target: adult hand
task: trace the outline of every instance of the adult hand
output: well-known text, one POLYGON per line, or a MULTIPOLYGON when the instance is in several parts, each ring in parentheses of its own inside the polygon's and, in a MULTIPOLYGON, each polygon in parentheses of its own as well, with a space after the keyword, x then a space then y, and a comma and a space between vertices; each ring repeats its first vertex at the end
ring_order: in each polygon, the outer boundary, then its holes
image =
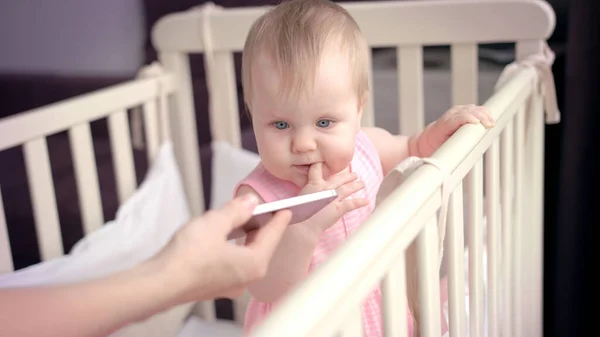
POLYGON ((98 279, 66 284, 44 286, 0 289, 0 336, 35 336, 42 335, 50 337, 105 336, 127 324, 141 320, 175 305, 239 293, 246 284, 262 277, 265 273, 273 252, 292 216, 288 210, 277 213, 268 224, 256 232, 254 239, 245 246, 237 246, 227 241, 226 237, 233 228, 241 225, 250 218, 256 202, 240 196, 221 209, 210 211, 184 225, 155 257, 135 267, 98 279))
POLYGON ((180 229, 162 251, 157 255, 156 260, 164 265, 172 283, 181 290, 181 301, 196 301, 221 297, 235 297, 241 294, 247 284, 265 276, 272 255, 291 219, 291 212, 286 210, 276 213, 267 225, 249 235, 245 245, 237 245, 227 241, 227 235, 234 229, 242 225, 249 220, 258 202, 253 195, 244 195, 234 199, 221 209, 207 211, 204 215, 193 220, 180 229))

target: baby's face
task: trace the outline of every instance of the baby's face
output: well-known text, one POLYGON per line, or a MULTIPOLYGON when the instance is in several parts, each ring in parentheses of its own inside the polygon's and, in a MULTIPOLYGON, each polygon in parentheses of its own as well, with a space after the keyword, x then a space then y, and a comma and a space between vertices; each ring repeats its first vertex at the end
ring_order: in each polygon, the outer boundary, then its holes
POLYGON ((316 74, 314 86, 310 87, 301 95, 288 95, 288 99, 282 99, 279 90, 281 81, 278 73, 267 58, 259 58, 252 67, 253 84, 251 106, 252 120, 258 148, 264 167, 274 176, 291 182, 301 188, 306 184, 309 165, 316 163, 322 163, 324 179, 347 169, 354 155, 355 137, 360 128, 361 107, 353 86, 351 74, 348 70, 348 60, 333 53, 325 54, 316 74))

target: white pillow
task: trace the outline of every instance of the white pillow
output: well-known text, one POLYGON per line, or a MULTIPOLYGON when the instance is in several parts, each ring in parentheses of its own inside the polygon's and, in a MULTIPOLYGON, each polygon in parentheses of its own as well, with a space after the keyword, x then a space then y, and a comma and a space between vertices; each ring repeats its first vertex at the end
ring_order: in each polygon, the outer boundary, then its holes
POLYGON ((238 182, 245 178, 260 163, 260 159, 257 153, 234 147, 225 141, 216 141, 212 143, 212 179, 210 208, 212 209, 221 207, 230 200, 232 199, 235 188, 238 182))
POLYGON ((85 237, 77 243, 68 255, 25 268, 10 274, 0 276, 0 287, 19 286, 27 286, 78 281, 104 276, 114 272, 126 269, 143 261, 157 253, 168 241, 174 232, 191 217, 171 144, 166 142, 160 149, 156 159, 142 183, 132 196, 118 209, 115 220, 108 222, 101 228, 85 237))

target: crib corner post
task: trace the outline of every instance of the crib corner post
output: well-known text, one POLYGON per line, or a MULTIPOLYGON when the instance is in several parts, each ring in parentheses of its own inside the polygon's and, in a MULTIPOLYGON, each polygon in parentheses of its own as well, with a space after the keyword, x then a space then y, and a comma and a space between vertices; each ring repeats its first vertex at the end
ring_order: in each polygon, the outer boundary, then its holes
MULTIPOLYGON (((545 134, 544 107, 538 78, 533 84, 531 95, 527 101, 525 109, 526 116, 524 142, 525 140, 525 153, 523 167, 524 171, 523 182, 524 201, 528 204, 523 206, 524 214, 520 224, 523 235, 521 236, 519 244, 524 248, 523 255, 519 258, 523 259, 522 269, 517 281, 521 283, 521 294, 515 294, 521 309, 526 316, 519 319, 523 324, 515 326, 515 336, 543 336, 543 229, 544 221, 543 217, 544 187, 544 140, 545 134)), ((522 61, 532 55, 543 54, 546 41, 542 40, 531 40, 516 43, 516 61, 522 61)))
POLYGON ((205 206, 204 202, 197 134, 196 121, 189 60, 186 54, 173 52, 163 53, 158 52, 158 56, 165 69, 173 75, 176 88, 174 94, 169 96, 168 103, 170 113, 168 114, 171 138, 176 159, 184 182, 184 186, 192 216, 197 216, 203 213, 205 206))

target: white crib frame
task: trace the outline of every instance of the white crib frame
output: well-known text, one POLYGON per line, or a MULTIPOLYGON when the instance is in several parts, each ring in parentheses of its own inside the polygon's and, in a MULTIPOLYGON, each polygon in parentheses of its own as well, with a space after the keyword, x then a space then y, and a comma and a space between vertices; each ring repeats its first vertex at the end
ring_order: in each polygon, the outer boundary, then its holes
MULTIPOLYGON (((45 137, 62 130, 69 130, 82 212, 82 223, 86 234, 103 224, 89 122, 102 118, 108 119, 120 201, 124 201, 136 189, 126 108, 143 106, 148 157, 153 158, 160 141, 172 139, 193 216, 201 214, 204 206, 188 53, 206 53, 203 45, 208 42, 212 45, 207 71, 213 79, 209 86, 211 137, 241 147, 233 59, 233 52, 241 51, 250 24, 270 7, 203 10, 196 8, 165 16, 153 28, 152 39, 166 73, 150 76, 0 120, 0 151, 15 146, 24 146, 42 260, 47 260, 63 254, 45 137)), ((482 336, 484 310, 489 309, 489 336, 542 336, 542 222, 544 113, 535 70, 521 69, 485 103, 498 120, 496 127, 488 131, 479 126, 465 125, 432 156, 446 167, 452 180, 447 242, 451 336, 465 335, 463 288, 463 179, 466 175, 467 196, 482 196, 483 157, 487 161, 485 170, 488 255, 492 268, 488 269, 488 304, 483 308, 482 198, 469 198, 468 224, 470 260, 470 336, 482 336), (512 254, 500 264, 498 255, 499 225, 507 229, 502 234, 502 249, 512 254), (499 284, 509 282, 513 290, 499 295, 499 284), (499 311, 512 313, 500 321, 499 311), (523 251, 525 243, 530 247, 529 254, 523 251), (500 225, 498 218, 500 211, 504 222, 500 225), (499 210, 498 203, 508 206, 499 210)), ((441 175, 432 165, 425 165, 418 169, 379 206, 362 227, 329 261, 291 294, 252 336, 327 336, 340 332, 343 336, 360 335, 357 304, 381 280, 383 284, 386 336, 406 336, 404 321, 388 319, 395 316, 405 317, 406 265, 414 262, 420 273, 419 299, 421 316, 420 327, 423 336, 438 336, 440 329, 436 257, 437 231, 433 219, 442 202, 440 197, 441 175), (412 242, 418 250, 414 258, 403 259, 412 242), (403 212, 392 212, 401 204, 403 212), (343 263, 354 258, 352 266, 343 263)), ((431 1, 384 1, 343 4, 357 20, 372 47, 398 47, 399 111, 401 134, 411 134, 424 127, 423 61, 422 46, 452 45, 452 75, 452 82, 452 104, 477 103, 477 45, 483 43, 516 42, 517 61, 538 53, 554 28, 555 20, 551 7, 542 0, 435 0, 431 1), (423 18, 435 18, 435 24, 423 25, 423 18)), ((0 272, 12 271, 12 264, 2 205, 0 198, 0 272)), ((190 305, 174 309, 171 323, 174 331, 188 313, 190 305)), ((196 313, 209 321, 215 319, 213 302, 204 302, 196 313)), ((363 125, 374 125, 372 100, 364 113, 363 125)), ((243 321, 244 301, 236 301, 236 321, 243 321)), ((138 331, 147 337, 150 331, 138 331)))

